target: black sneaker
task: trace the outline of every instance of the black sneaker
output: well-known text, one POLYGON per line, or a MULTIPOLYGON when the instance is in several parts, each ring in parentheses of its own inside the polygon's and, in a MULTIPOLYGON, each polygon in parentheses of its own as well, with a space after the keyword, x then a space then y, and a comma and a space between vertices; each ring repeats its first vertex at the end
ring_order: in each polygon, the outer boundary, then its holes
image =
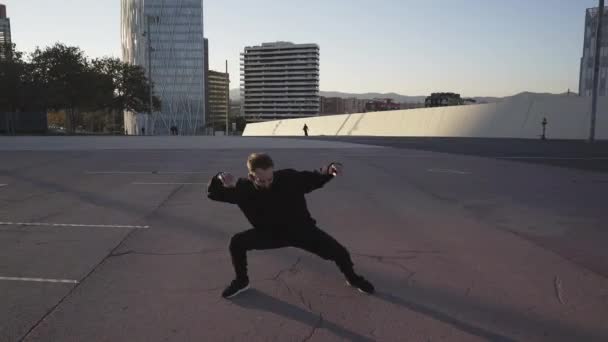
POLYGON ((364 278, 361 276, 357 275, 353 277, 352 277, 346 281, 347 285, 357 288, 360 292, 369 294, 373 294, 375 290, 374 286, 368 281, 364 278))
POLYGON ((231 282, 231 284, 222 292, 222 297, 227 298, 225 299, 231 298, 248 289, 249 289, 249 283, 248 279, 243 280, 241 279, 236 279, 231 282))

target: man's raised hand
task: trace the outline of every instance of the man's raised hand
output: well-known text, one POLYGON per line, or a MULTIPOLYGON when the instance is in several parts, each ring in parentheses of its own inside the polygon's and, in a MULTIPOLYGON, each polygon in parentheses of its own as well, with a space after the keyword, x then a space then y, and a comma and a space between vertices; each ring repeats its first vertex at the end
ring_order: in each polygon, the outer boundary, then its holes
POLYGON ((227 188, 232 188, 236 186, 236 179, 232 174, 223 172, 218 175, 219 180, 221 181, 223 186, 227 188))

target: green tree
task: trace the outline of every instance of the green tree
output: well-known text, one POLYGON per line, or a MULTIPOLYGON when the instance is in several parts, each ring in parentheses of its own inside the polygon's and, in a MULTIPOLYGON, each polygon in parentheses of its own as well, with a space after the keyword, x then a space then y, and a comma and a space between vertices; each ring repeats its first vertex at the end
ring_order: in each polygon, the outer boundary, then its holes
POLYGON ((25 84, 27 80, 27 65, 23 58, 23 53, 17 51, 14 44, 10 45, 6 44, 2 51, 5 58, 0 58, 0 111, 7 112, 17 112, 23 110, 24 102, 23 100, 25 84))
MULTIPOLYGON (((124 111, 128 111, 140 113, 150 113, 150 101, 149 96, 152 85, 145 75, 145 71, 141 66, 133 65, 123 62, 116 58, 101 58, 92 61, 93 68, 99 75, 103 75, 112 80, 113 94, 113 98, 109 107, 113 114, 113 117, 120 116, 124 111)), ((154 96, 153 101, 154 110, 160 110, 161 103, 158 97, 154 96)))
MULTIPOLYGON (((23 54, 17 51, 13 44, 6 54, 7 58, 0 59, 0 111, 12 112, 34 110, 65 111, 67 133, 73 133, 78 125, 85 124, 98 130, 100 126, 106 130, 123 131, 122 114, 125 110, 141 113, 150 113, 149 93, 152 86, 146 77, 144 69, 139 66, 130 65, 115 58, 95 59, 89 62, 81 48, 58 44, 42 49, 38 48, 30 56, 29 62, 23 59, 23 54), (109 111, 111 119, 99 119, 104 111, 109 111), (98 112, 84 118, 84 112, 98 112)), ((153 97, 153 106, 155 110, 160 109, 160 99, 153 97)))
POLYGON ((90 108, 92 103, 91 94, 93 94, 93 74, 89 71, 88 62, 83 51, 76 47, 71 47, 58 43, 43 50, 38 48, 31 54, 31 62, 33 83, 42 86, 44 90, 43 95, 45 109, 59 110, 66 109, 66 128, 68 133, 73 133, 77 123, 79 111, 84 108, 90 108))

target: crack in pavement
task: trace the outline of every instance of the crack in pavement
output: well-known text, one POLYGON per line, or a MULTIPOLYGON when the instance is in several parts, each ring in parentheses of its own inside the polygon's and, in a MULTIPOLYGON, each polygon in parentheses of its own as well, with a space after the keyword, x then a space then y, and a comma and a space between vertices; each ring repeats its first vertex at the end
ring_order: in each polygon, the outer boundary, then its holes
POLYGON ((417 272, 413 271, 399 263, 395 261, 390 260, 407 260, 415 258, 417 256, 409 257, 402 257, 390 256, 378 255, 362 254, 354 253, 354 255, 365 257, 372 259, 380 263, 395 266, 399 268, 403 271, 407 273, 406 281, 410 282, 409 281, 417 272))
POLYGON ((287 268, 282 269, 277 272, 273 277, 269 278, 262 279, 262 281, 276 281, 282 283, 285 288, 286 288, 290 295, 294 295, 292 290, 285 280, 280 276, 286 272, 288 272, 293 275, 299 272, 298 266, 301 261, 301 257, 298 257, 294 263, 290 266, 287 268))
POLYGON ((280 278, 276 279, 270 279, 276 281, 277 281, 283 284, 283 285, 287 290, 290 296, 294 294, 293 293, 290 287, 284 279, 280 278))
POLYGON ((317 329, 321 328, 323 321, 323 317, 321 312, 319 315, 319 319, 315 325, 314 327, 313 325, 311 332, 305 338, 300 341, 302 342, 309 341, 313 336, 316 333, 317 329))
POLYGON ((355 296, 351 295, 339 295, 328 293, 320 293, 319 296, 334 298, 349 299, 353 298, 355 296))
POLYGON ((301 290, 299 290, 298 293, 301 303, 307 307, 308 307, 309 311, 314 311, 312 307, 311 302, 306 300, 303 294, 303 291, 301 290))
POLYGON ((397 256, 381 255, 367 254, 357 253, 353 253, 353 255, 370 258, 375 259, 381 261, 385 259, 408 260, 409 260, 417 258, 417 256, 416 255, 410 256, 397 256))
POLYGON ((299 270, 297 267, 298 265, 301 261, 301 257, 298 257, 296 261, 289 267, 285 269, 280 270, 274 277, 270 278, 270 280, 278 280, 281 275, 285 272, 290 272, 291 274, 295 274, 299 272, 299 270))
POLYGON ((555 276, 554 281, 555 293, 557 298, 560 303, 560 304, 564 305, 565 303, 563 296, 562 280, 558 277, 560 276, 555 276))
POLYGON ((397 250, 397 253, 402 254, 410 253, 417 254, 440 254, 441 252, 437 250, 397 250))

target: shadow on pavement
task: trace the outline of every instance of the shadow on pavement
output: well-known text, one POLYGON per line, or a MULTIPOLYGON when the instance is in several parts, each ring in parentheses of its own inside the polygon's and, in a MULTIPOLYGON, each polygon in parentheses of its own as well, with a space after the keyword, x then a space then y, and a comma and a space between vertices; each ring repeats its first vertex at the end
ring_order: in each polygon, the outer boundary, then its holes
POLYGON ((375 296, 383 300, 421 314, 450 325, 462 331, 485 339, 490 341, 505 342, 514 342, 517 340, 484 329, 459 320, 444 313, 416 303, 408 301, 387 293, 379 292, 375 296))
POLYGON ((340 338, 350 341, 375 341, 375 340, 344 328, 332 322, 325 320, 321 315, 310 312, 261 292, 255 289, 251 289, 234 300, 233 303, 246 309, 253 310, 264 311, 308 325, 313 329, 324 328, 340 338))

